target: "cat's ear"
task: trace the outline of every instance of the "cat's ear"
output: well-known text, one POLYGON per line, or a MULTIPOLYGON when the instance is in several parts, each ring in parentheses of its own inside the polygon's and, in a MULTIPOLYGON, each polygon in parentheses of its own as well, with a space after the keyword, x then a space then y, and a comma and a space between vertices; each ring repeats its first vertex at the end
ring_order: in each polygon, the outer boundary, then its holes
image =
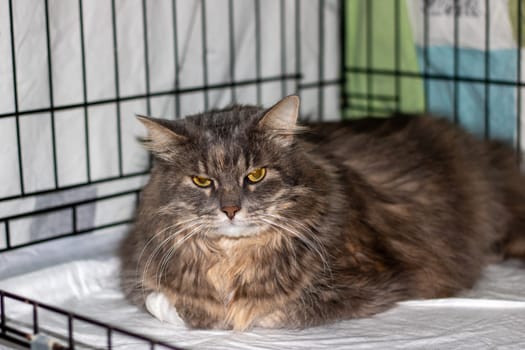
POLYGON ((299 114, 299 107, 300 101, 298 96, 292 95, 284 98, 269 109, 258 123, 259 128, 275 136, 275 139, 284 146, 289 146, 293 141, 294 135, 303 128, 297 127, 297 121, 299 114))
POLYGON ((143 145, 148 150, 158 157, 165 160, 170 160, 176 153, 178 146, 187 142, 188 141, 187 137, 178 134, 170 128, 168 126, 170 122, 166 120, 137 115, 137 119, 147 128, 148 136, 141 139, 143 145))

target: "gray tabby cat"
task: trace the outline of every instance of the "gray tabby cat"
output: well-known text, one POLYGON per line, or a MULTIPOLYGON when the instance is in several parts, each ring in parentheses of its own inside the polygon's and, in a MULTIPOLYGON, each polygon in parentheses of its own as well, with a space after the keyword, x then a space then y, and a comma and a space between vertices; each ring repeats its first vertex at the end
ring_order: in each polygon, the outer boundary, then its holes
POLYGON ((162 292, 190 327, 205 328, 245 329, 253 326, 301 328, 349 318, 369 316, 394 306, 397 301, 415 298, 447 297, 473 285, 486 264, 507 257, 525 257, 525 182, 516 165, 513 153, 501 143, 479 141, 444 120, 426 117, 394 116, 388 119, 367 119, 349 122, 312 124, 308 128, 297 126, 299 98, 290 95, 268 110, 251 106, 234 106, 172 121, 140 117, 150 134, 144 142, 155 158, 150 180, 142 193, 134 227, 122 245, 123 286, 134 301, 142 305, 149 292, 162 292))

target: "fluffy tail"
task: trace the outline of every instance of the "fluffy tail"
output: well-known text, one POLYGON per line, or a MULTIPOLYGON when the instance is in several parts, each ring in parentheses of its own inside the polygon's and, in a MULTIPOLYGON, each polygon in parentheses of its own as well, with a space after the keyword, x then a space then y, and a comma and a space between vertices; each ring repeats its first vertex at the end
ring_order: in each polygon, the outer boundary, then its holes
MULTIPOLYGON (((513 218, 510 225, 507 237, 504 239, 503 244, 504 253, 506 258, 519 258, 525 260, 525 196, 516 196, 518 201, 522 203, 512 203, 510 208, 513 213, 513 218)), ((523 180, 525 183, 525 178, 523 180)))
POLYGON ((499 172, 497 178, 500 188, 504 191, 505 201, 505 205, 510 213, 512 218, 509 224, 507 234, 503 241, 503 252, 506 258, 519 258, 525 260, 525 174, 520 172, 520 168, 516 161, 517 157, 508 146, 501 143, 492 141, 490 144, 491 158, 491 167, 499 172))

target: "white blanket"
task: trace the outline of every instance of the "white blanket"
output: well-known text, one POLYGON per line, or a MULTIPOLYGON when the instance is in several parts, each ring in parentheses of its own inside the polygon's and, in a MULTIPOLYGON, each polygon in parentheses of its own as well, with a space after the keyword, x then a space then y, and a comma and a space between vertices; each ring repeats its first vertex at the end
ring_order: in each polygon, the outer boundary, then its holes
MULTIPOLYGON (((475 289, 457 298, 404 302, 392 310, 371 318, 343 321, 327 326, 301 330, 276 330, 254 329, 247 332, 190 330, 176 318, 163 322, 127 302, 119 288, 118 278, 119 262, 114 256, 97 259, 77 260, 15 277, 0 282, 0 288, 38 300, 185 348, 206 349, 305 349, 485 349, 489 348, 510 349, 525 349, 525 268, 521 262, 511 261, 488 267, 475 289)), ((74 321, 75 339, 83 343, 104 347, 106 341, 105 333, 100 329, 74 321)), ((50 332, 63 335, 67 334, 66 319, 48 312, 39 311, 40 327, 50 332)), ((9 301, 6 305, 10 321, 31 324, 31 308, 26 305, 9 301)), ((139 349, 139 342, 135 339, 114 336, 115 349, 139 349)))

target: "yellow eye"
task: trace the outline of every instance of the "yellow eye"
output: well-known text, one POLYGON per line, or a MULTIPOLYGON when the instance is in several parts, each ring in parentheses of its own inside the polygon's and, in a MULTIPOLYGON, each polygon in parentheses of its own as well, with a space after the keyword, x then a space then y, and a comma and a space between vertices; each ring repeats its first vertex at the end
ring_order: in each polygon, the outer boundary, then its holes
POLYGON ((212 180, 207 178, 197 176, 193 176, 192 179, 193 183, 199 187, 205 188, 211 186, 212 182, 212 180))
POLYGON ((266 168, 257 168, 247 175, 247 177, 246 177, 249 183, 255 183, 259 182, 265 177, 266 173, 266 168))

